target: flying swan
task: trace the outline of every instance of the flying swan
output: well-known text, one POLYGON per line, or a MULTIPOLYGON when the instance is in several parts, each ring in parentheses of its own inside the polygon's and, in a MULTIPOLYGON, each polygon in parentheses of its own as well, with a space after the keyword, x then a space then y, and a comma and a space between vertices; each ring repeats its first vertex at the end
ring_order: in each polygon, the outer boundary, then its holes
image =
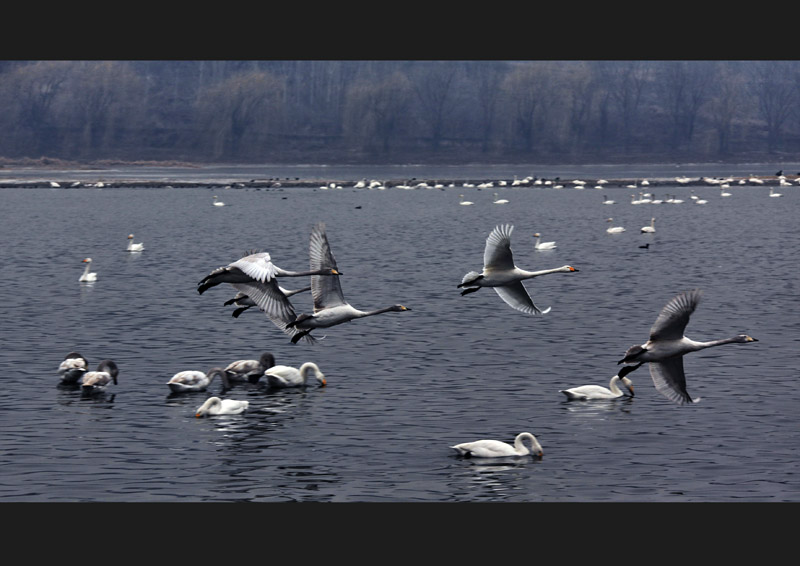
MULTIPOLYGON (((234 304, 238 307, 231 313, 234 318, 238 318, 242 312, 254 306, 258 306, 255 301, 254 301, 243 292, 239 291, 232 299, 227 300, 224 304, 225 306, 234 304)), ((298 289, 289 290, 279 286, 278 288, 286 297, 290 297, 296 294, 303 292, 310 291, 311 287, 308 286, 298 289)))
POLYGON ((533 455, 541 457, 543 453, 542 447, 534 435, 528 432, 521 432, 516 436, 513 446, 502 441, 487 439, 463 443, 451 446, 459 455, 467 457, 486 458, 533 455), (525 443, 524 440, 529 440, 531 445, 530 450, 525 443))
POLYGON ((664 306, 650 330, 650 338, 646 343, 630 347, 619 364, 637 364, 631 368, 635 369, 649 361, 650 374, 657 391, 670 400, 679 404, 698 402, 699 398, 692 399, 687 391, 683 363, 683 356, 689 353, 711 347, 731 343, 745 343, 759 341, 749 336, 742 334, 729 338, 702 342, 691 340, 683 334, 693 312, 700 301, 701 292, 698 288, 677 295, 664 306))
POLYGON ((304 313, 297 315, 290 301, 278 288, 274 280, 263 283, 237 284, 233 286, 244 292, 257 303, 260 309, 264 311, 274 324, 291 337, 291 343, 297 343, 301 338, 312 343, 317 340, 309 334, 314 328, 326 328, 356 319, 388 312, 401 312, 412 310, 400 304, 369 311, 364 311, 354 308, 344 299, 338 275, 339 272, 326 235, 325 224, 321 222, 313 226, 310 238, 309 250, 311 271, 315 273, 311 278, 311 291, 314 305, 312 314, 304 313), (335 275, 318 275, 322 273, 335 275))
MULTIPOLYGON (((266 252, 257 252, 248 254, 236 261, 212 271, 198 283, 197 291, 200 295, 209 288, 224 283, 235 285, 255 282, 264 284, 277 277, 297 277, 313 275, 341 275, 336 269, 329 267, 325 269, 314 269, 307 271, 292 271, 284 270, 272 263, 270 254, 266 252)), ((274 289, 278 289, 277 284, 274 289)))
POLYGON ((538 271, 526 271, 515 266, 510 246, 510 238, 514 227, 510 224, 496 226, 487 238, 484 253, 484 267, 481 273, 473 271, 467 273, 456 288, 464 288, 460 295, 476 292, 483 287, 492 287, 503 301, 516 310, 529 314, 539 313, 544 314, 550 311, 551 306, 544 310, 539 309, 534 303, 523 285, 522 280, 553 273, 562 273, 578 272, 579 270, 568 265, 553 269, 538 271))

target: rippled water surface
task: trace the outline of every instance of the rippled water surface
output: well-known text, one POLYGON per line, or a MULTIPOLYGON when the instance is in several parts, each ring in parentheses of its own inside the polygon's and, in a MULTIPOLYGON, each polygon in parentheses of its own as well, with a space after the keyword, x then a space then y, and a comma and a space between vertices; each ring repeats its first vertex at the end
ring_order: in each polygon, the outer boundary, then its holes
MULTIPOLYGON (((727 199, 714 187, 693 189, 708 205, 692 205, 688 187, 658 188, 684 198, 684 205, 630 205, 630 189, 563 189, 326 190, 90 189, 0 189, 2 211, 1 282, 3 391, 0 496, 2 501, 385 501, 800 501, 800 421, 797 360, 800 311, 796 284, 800 255, 797 188, 783 188, 783 198, 768 198, 768 188, 733 186, 727 199), (235 291, 220 285, 199 296, 195 285, 205 274, 255 247, 270 252, 279 267, 306 269, 310 227, 325 220, 347 300, 365 310, 402 302, 413 311, 375 316, 326 330, 319 346, 294 345, 263 314, 250 310, 236 320, 224 303, 235 291), (699 287, 705 295, 686 332, 698 341, 748 332, 760 342, 722 346, 686 357, 688 392, 703 399, 693 406, 675 406, 656 392, 645 368, 633 374, 636 398, 604 402, 567 402, 558 389, 591 383, 607 384, 627 347, 644 342, 659 310, 676 292, 699 287), (328 387, 275 391, 248 384, 236 385, 226 396, 251 402, 244 415, 196 419, 193 411, 220 387, 217 381, 207 392, 172 396, 164 383, 175 373, 258 356, 270 350, 280 365, 315 361, 327 375, 328 387), (579 273, 549 275, 525 283, 537 305, 553 310, 536 318, 513 311, 488 289, 462 297, 456 286, 467 271, 482 268, 484 241, 494 225, 514 223, 512 245, 517 266, 535 270, 571 264, 579 273), (120 366, 119 384, 94 399, 58 385, 56 367, 70 350, 83 352, 93 366, 110 357, 120 366), (532 431, 544 446, 544 458, 489 462, 457 458, 448 446, 485 437, 511 442, 518 431, 532 431), (78 283, 84 257, 92 257, 98 281, 89 285, 78 283), (534 232, 559 246, 548 253, 534 251, 534 232), (125 252, 129 232, 147 248, 140 255, 125 252), (609 216, 628 230, 619 236, 606 234, 609 216), (656 234, 638 233, 655 216, 656 234), (494 191, 511 202, 492 205, 494 191), (475 205, 457 205, 464 192, 475 205), (228 206, 211 206, 214 193, 228 206), (602 206, 603 193, 617 202, 602 206)), ((310 310, 310 295, 293 297, 298 312, 310 310)))

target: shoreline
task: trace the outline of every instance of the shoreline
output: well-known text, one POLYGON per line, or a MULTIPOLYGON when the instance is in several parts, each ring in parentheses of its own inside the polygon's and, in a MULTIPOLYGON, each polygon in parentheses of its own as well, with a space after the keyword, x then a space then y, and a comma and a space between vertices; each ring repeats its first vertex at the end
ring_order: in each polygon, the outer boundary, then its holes
POLYGON ((99 188, 158 188, 171 189, 190 188, 235 189, 332 188, 350 188, 358 190, 371 190, 377 188, 427 189, 468 188, 486 189, 519 188, 548 189, 572 189, 623 188, 631 190, 644 190, 654 187, 700 187, 718 187, 725 185, 732 187, 783 186, 800 185, 800 175, 780 176, 759 176, 712 178, 708 177, 662 178, 647 179, 645 185, 642 178, 608 179, 598 185, 598 179, 575 179, 565 180, 558 178, 527 179, 520 181, 512 181, 492 179, 411 179, 392 179, 381 181, 377 186, 359 186, 359 181, 342 179, 321 180, 317 179, 270 179, 243 181, 187 181, 165 180, 114 180, 98 182, 88 182, 71 179, 63 180, 12 180, 0 181, 0 189, 17 189, 21 188, 61 190, 99 188))

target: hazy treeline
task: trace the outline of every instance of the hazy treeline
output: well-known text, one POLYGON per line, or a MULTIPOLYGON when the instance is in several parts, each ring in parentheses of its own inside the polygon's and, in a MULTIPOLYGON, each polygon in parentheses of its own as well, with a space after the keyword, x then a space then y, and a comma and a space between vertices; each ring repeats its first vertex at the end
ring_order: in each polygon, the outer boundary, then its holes
POLYGON ((429 161, 657 159, 661 158, 730 159, 757 154, 800 152, 800 61, 334 61, 300 60, 296 61, 2 61, 0 65, 0 158, 164 160, 239 162, 429 161))

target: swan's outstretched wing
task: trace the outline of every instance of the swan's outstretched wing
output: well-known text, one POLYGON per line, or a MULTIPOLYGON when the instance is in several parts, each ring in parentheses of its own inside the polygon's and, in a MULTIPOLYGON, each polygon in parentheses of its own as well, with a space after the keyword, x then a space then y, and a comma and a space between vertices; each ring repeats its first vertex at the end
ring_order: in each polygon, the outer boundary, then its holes
POLYGON ((676 356, 657 362, 650 362, 649 367, 651 376, 657 391, 667 398, 674 402, 681 404, 695 402, 699 401, 699 398, 695 399, 691 398, 686 389, 686 384, 682 356, 676 356))
MULTIPOLYGON (((248 296, 268 317, 280 330, 292 337, 301 331, 293 327, 287 327, 288 323, 296 320, 296 314, 293 306, 286 295, 279 288, 275 278, 265 283, 260 283, 256 281, 232 284, 235 288, 248 296)), ((311 343, 316 341, 313 337, 307 334, 302 338, 311 343)))
POLYGON ((701 292, 698 288, 694 290, 685 292, 678 295, 669 301, 663 308, 650 330, 650 340, 679 340, 684 337, 684 332, 691 315, 699 303, 701 296, 701 292))
POLYGON ((517 281, 509 285, 494 287, 494 289, 504 302, 515 309, 528 314, 536 314, 534 313, 544 314, 550 311, 551 307, 549 307, 543 311, 535 305, 521 282, 517 281))
MULTIPOLYGON (((343 296, 339 279, 339 275, 311 275, 311 289, 314 305, 314 313, 318 312, 324 309, 347 304, 343 296)), ((328 241, 324 222, 320 222, 312 228, 309 247, 310 265, 310 270, 314 271, 322 269, 338 269, 328 241)))
POLYGON ((259 282, 271 281, 276 275, 277 270, 275 265, 271 261, 270 253, 264 252, 247 255, 234 262, 230 263, 228 267, 239 269, 248 276, 259 282))
POLYGON ((514 227, 510 224, 496 226, 487 238, 484 253, 484 269, 510 270, 514 268, 513 256, 510 247, 510 239, 514 227))

